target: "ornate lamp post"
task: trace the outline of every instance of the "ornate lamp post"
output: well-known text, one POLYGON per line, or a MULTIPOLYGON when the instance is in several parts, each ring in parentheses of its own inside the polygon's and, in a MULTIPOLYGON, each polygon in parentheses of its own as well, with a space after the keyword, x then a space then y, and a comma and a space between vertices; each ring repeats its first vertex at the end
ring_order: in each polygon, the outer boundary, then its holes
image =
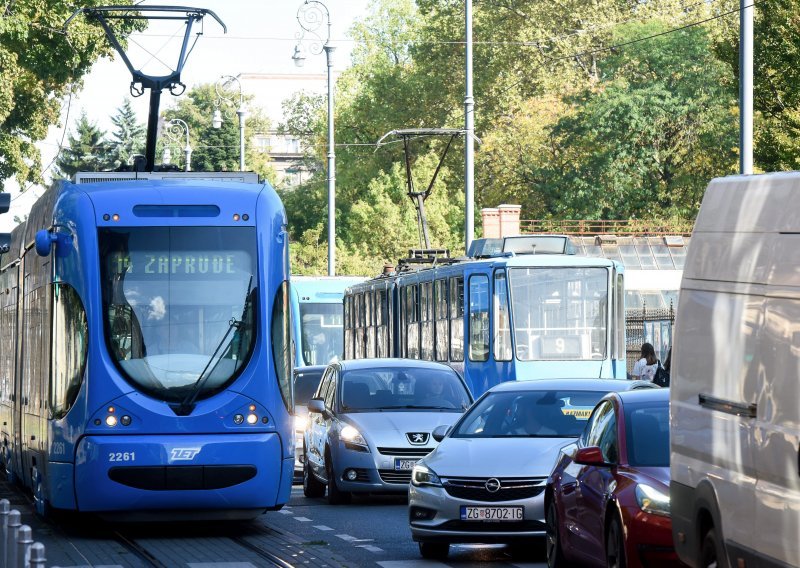
POLYGON ((334 138, 334 86, 332 76, 332 57, 335 47, 330 45, 331 27, 330 14, 326 5, 318 0, 307 0, 298 8, 297 19, 303 31, 298 34, 298 43, 295 47, 293 59, 298 67, 304 65, 305 57, 302 43, 305 38, 306 33, 310 34, 309 43, 309 51, 313 54, 320 54, 323 50, 326 54, 327 70, 327 100, 328 122, 327 182, 328 194, 328 275, 335 276, 335 161, 334 138), (323 25, 327 26, 324 42, 319 32, 323 25))
MULTIPOLYGON (((166 137, 173 143, 180 143, 180 139, 185 136, 185 145, 184 149, 185 159, 185 171, 190 171, 190 165, 192 149, 190 144, 189 129, 187 123, 181 119, 176 119, 171 120, 164 124, 163 131, 166 137)), ((169 156, 168 152, 169 148, 166 148, 164 152, 165 156, 169 156)), ((163 162, 168 163, 167 158, 163 162)))
POLYGON ((241 84, 238 77, 228 75, 222 77, 216 82, 215 87, 217 98, 215 103, 216 107, 212 119, 212 127, 217 129, 221 127, 223 120, 223 114, 220 110, 220 105, 233 106, 236 104, 235 99, 235 94, 227 92, 233 82, 238 87, 239 93, 238 105, 236 112, 239 119, 240 141, 240 170, 245 172, 245 129, 246 111, 244 107, 243 92, 241 84))

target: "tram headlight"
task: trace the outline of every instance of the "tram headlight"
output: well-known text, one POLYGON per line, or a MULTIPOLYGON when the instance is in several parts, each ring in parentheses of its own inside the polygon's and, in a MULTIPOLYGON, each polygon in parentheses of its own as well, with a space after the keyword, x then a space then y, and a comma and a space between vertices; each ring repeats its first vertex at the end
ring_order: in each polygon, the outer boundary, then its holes
POLYGON ((244 420, 244 416, 241 414, 236 414, 233 419, 234 423, 234 424, 238 425, 242 424, 244 420))
POLYGON ((126 415, 123 415, 120 420, 120 423, 124 426, 128 426, 130 425, 132 420, 130 416, 126 415))
POLYGON ((116 426, 118 422, 118 420, 116 416, 110 415, 106 417, 105 422, 107 426, 112 427, 116 426))
POLYGON ((252 425, 257 423, 258 419, 257 415, 253 414, 248 414, 247 419, 247 423, 252 425))

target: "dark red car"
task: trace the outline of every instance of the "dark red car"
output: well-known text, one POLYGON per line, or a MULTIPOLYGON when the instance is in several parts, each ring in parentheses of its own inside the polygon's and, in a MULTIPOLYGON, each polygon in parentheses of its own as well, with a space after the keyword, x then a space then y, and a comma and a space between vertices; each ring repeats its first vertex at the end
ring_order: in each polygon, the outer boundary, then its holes
POLYGON ((583 566, 606 566, 616 568, 647 566, 680 566, 672 541, 669 492, 669 389, 648 389, 637 391, 612 393, 604 397, 594 409, 582 435, 575 444, 565 447, 548 481, 545 499, 548 567, 557 568, 573 563, 583 566))

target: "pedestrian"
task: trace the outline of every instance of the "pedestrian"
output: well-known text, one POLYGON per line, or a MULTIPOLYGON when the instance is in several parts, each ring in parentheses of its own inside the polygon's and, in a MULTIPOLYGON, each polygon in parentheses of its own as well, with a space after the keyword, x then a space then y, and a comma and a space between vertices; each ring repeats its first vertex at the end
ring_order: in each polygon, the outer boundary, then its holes
POLYGON ((656 357, 654 347, 649 343, 643 343, 641 350, 641 358, 634 366, 632 374, 634 380, 647 380, 652 382, 655 375, 656 371, 660 365, 659 361, 656 357))
POLYGON ((655 374, 653 379, 653 383, 659 386, 664 387, 669 387, 670 383, 671 355, 671 347, 669 348, 667 356, 663 365, 658 367, 655 374))

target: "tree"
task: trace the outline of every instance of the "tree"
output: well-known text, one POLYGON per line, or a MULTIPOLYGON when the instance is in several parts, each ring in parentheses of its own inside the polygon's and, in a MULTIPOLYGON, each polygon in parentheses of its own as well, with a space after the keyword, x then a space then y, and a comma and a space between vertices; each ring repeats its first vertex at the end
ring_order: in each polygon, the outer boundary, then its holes
MULTIPOLYGON (((63 24, 75 9, 71 4, 59 2, 42 2, 38 0, 19 0, 4 4, 0 25, 0 190, 5 179, 16 178, 20 183, 41 182, 41 157, 34 143, 45 138, 49 126, 58 123, 63 97, 79 87, 80 81, 99 57, 111 55, 112 51, 101 28, 79 17, 70 25, 68 37, 62 30, 63 24)), ((89 0, 81 4, 88 7, 104 4, 99 0, 89 0)), ((131 27, 120 26, 119 33, 123 41, 131 27)))
POLYGON ((139 154, 144 154, 146 139, 146 128, 144 124, 139 123, 129 98, 125 97, 122 107, 117 108, 117 114, 110 119, 115 127, 108 145, 112 162, 115 169, 123 165, 131 163, 132 156, 139 154))
POLYGON ((105 133, 95 124, 88 120, 85 110, 76 122, 74 133, 69 135, 67 146, 63 148, 56 161, 57 168, 64 176, 69 177, 80 171, 96 172, 113 168, 113 159, 108 144, 104 139, 105 133))

